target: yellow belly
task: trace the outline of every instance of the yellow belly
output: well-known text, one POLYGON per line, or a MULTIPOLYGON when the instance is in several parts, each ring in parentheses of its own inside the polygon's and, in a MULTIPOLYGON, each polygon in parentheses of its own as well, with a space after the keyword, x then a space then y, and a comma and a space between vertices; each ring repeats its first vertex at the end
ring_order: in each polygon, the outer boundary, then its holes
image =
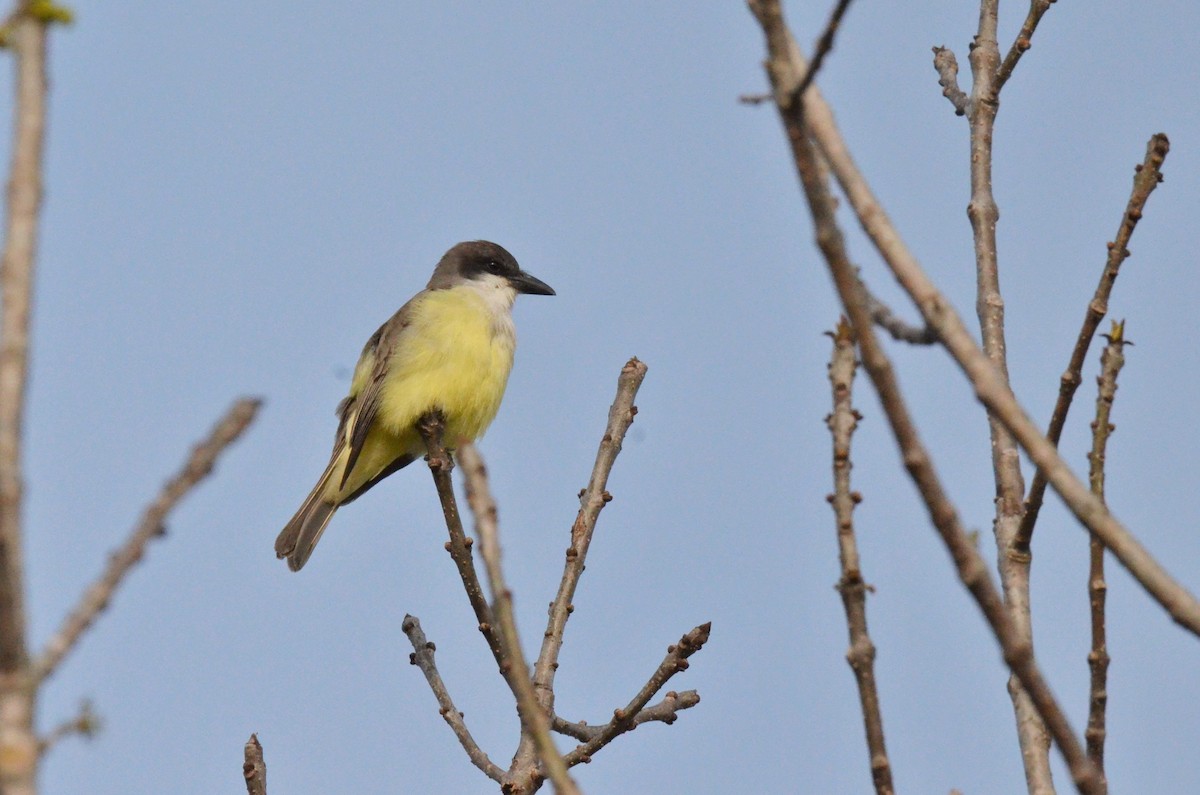
MULTIPOLYGON (((423 414, 440 408, 446 419, 445 443, 453 449, 461 439, 474 440, 481 436, 498 412, 512 366, 515 343, 509 312, 496 313, 473 288, 455 288, 429 292, 411 309, 410 324, 392 354, 375 421, 349 479, 341 490, 333 482, 329 485, 339 501, 352 494, 400 456, 424 456, 424 445, 414 425, 423 414)), ((357 374, 351 393, 356 395, 362 387, 357 374)))

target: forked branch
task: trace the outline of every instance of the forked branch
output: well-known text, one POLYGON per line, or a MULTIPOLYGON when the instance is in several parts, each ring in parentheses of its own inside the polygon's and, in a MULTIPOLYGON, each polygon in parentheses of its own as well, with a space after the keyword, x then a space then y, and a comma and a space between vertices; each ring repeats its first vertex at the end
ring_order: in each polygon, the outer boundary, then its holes
POLYGON ((488 603, 474 565, 472 549, 475 542, 465 534, 454 493, 451 475, 454 464, 443 438, 445 421, 440 412, 430 412, 418 420, 417 427, 426 445, 428 453, 426 460, 435 483, 450 539, 445 546, 454 562, 477 620, 477 627, 486 640, 498 666, 503 669, 505 661, 491 608, 488 603))
POLYGON ((689 668, 688 658, 700 650, 710 637, 711 622, 696 627, 681 637, 679 642, 668 647, 666 656, 646 683, 625 707, 614 710, 613 719, 600 728, 599 732, 564 756, 564 760, 569 766, 590 762, 593 755, 621 734, 631 730, 637 725, 637 718, 655 694, 661 690, 674 675, 689 668))
POLYGON ((501 565, 497 508, 488 483, 484 463, 474 445, 468 442, 463 444, 458 451, 466 483, 468 502, 473 515, 492 594, 492 613, 496 617, 500 640, 505 657, 501 670, 516 700, 524 729, 524 736, 531 737, 546 776, 552 781, 558 795, 579 795, 579 789, 569 775, 562 757, 555 746, 550 731, 550 717, 535 696, 528 666, 520 642, 512 607, 512 593, 506 583, 501 565))
POLYGON ((512 595, 501 568, 496 505, 491 496, 482 459, 471 443, 461 441, 457 451, 466 480, 467 492, 491 588, 492 602, 486 600, 471 554, 472 543, 463 530, 450 477, 452 462, 443 442, 444 420, 437 412, 424 416, 419 425, 451 538, 448 546, 483 632, 516 701, 522 724, 519 746, 507 771, 492 762, 470 735, 435 666, 433 644, 428 642, 416 617, 406 616, 403 627, 414 649, 411 662, 422 670, 439 703, 440 711, 475 766, 500 785, 505 795, 526 795, 537 790, 547 777, 553 782, 557 792, 570 795, 579 791, 567 773, 568 767, 583 762, 620 735, 646 722, 673 723, 679 711, 696 705, 700 698, 694 691, 668 692, 658 704, 646 706, 674 675, 688 667, 687 658, 700 649, 709 636, 709 624, 695 628, 669 649, 665 660, 625 708, 616 710, 612 720, 599 726, 568 722, 554 715, 554 675, 573 598, 601 509, 612 499, 605 486, 624 437, 637 412, 633 400, 646 372, 646 365, 633 358, 623 367, 608 422, 587 487, 580 494, 580 509, 572 528, 564 572, 550 614, 539 657, 531 673, 520 645, 512 609, 512 595), (581 740, 580 745, 564 757, 557 752, 550 730, 581 740))
MULTIPOLYGON (((1081 792, 1098 793, 1099 778, 1040 671, 1029 645, 1021 642, 1010 615, 992 581, 983 560, 968 537, 912 421, 889 358, 878 343, 867 307, 865 293, 847 254, 844 239, 834 215, 834 205, 806 125, 804 108, 777 104, 814 222, 818 244, 832 275, 842 303, 857 336, 864 366, 878 393, 901 452, 906 467, 928 509, 932 521, 952 557, 963 582, 980 607, 1002 649, 1005 662, 1018 678, 1047 724, 1081 792)), ((798 68, 792 57, 798 51, 784 22, 777 0, 751 0, 750 6, 766 35, 769 57, 766 67, 777 97, 787 96, 781 85, 790 85, 798 68)))
MULTIPOLYGON (((909 250, 855 164, 817 87, 812 85, 804 95, 803 117, 825 162, 842 187, 859 221, 895 276, 971 384, 979 401, 1005 425, 1036 466, 1045 469, 1049 482, 1081 524, 1100 537, 1111 552, 1178 624, 1200 637, 1200 602, 1161 566, 1121 522, 1117 520, 1074 473, 1025 412, 1001 376, 976 343, 952 305, 930 279, 909 250)), ((778 0, 751 0, 750 6, 764 30, 770 54, 766 64, 777 106, 786 114, 802 112, 779 103, 785 102, 804 67, 804 61, 783 20, 778 0)), ((789 139, 795 133, 788 127, 789 139)))
MULTIPOLYGON (((1089 303, 1066 369, 1061 377, 1059 393, 1046 434, 1051 445, 1058 445, 1075 392, 1082 380, 1082 367, 1097 329, 1108 311, 1108 301, 1123 262, 1131 255, 1127 247, 1150 195, 1163 180, 1161 169, 1169 150, 1169 141, 1165 134, 1159 133, 1150 137, 1143 162, 1135 166, 1132 190, 1113 241, 1107 244, 1107 258, 1094 294, 1089 303)), ((1017 543, 1027 551, 1035 528, 1048 482, 1046 471, 1040 468, 1035 472, 1025 503, 1025 513, 1018 532, 1017 543)))

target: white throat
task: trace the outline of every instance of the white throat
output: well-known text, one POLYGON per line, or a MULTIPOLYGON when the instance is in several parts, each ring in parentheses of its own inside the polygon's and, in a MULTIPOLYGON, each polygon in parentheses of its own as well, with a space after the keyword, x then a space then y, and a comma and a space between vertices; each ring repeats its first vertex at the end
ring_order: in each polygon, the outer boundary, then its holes
POLYGON ((491 318, 493 332, 511 338, 515 337, 515 330, 511 315, 511 310, 518 293, 505 278, 494 274, 484 274, 468 281, 464 286, 472 290, 482 298, 491 318))

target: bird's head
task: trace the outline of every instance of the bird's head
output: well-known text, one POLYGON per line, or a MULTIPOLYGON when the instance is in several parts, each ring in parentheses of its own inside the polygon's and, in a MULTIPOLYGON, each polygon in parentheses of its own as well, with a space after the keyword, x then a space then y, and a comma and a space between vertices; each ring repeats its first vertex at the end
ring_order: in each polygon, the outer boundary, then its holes
POLYGON ((500 245, 487 241, 469 241, 454 245, 440 260, 428 284, 428 289, 445 289, 470 283, 483 287, 511 290, 513 294, 556 295, 549 285, 522 270, 513 255, 500 245))

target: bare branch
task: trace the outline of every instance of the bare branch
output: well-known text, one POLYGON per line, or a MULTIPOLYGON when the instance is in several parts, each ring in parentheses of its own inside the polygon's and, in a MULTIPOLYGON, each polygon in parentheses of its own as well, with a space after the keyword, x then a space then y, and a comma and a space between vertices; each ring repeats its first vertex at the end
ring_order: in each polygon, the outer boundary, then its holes
POLYGON ((772 94, 757 93, 753 94, 742 94, 738 96, 738 102, 742 104, 751 105, 757 105, 772 101, 774 98, 772 94))
POLYGON ((141 560, 150 541, 165 535, 167 519, 178 503, 211 473, 220 454, 242 434, 254 419, 262 403, 259 399, 241 398, 232 406, 204 440, 193 447, 184 465, 162 488, 158 495, 144 510, 139 522, 125 542, 111 554, 103 573, 82 595, 78 603, 46 645, 32 666, 31 679, 36 683, 50 677, 110 602, 115 592, 134 565, 141 560))
MULTIPOLYGON (((1104 571, 1104 545, 1094 535, 1090 540, 1090 553, 1088 587, 1091 621, 1091 651, 1087 654, 1090 671, 1089 712, 1085 737, 1089 757, 1104 777, 1104 751, 1106 736, 1107 672, 1110 660, 1106 642, 1105 604, 1107 587, 1104 571)), ((1124 346, 1131 344, 1124 336, 1124 322, 1114 322, 1101 358, 1101 373, 1097 380, 1099 386, 1093 428, 1093 444, 1089 457, 1089 477, 1092 493, 1104 500, 1105 469, 1107 440, 1116 427, 1109 422, 1117 388, 1117 377, 1124 364, 1124 346)))
POLYGON ((243 773, 247 790, 247 795, 266 795, 266 767, 261 744, 257 738, 257 734, 252 734, 244 747, 244 756, 243 773))
POLYGON ((466 442, 457 450, 465 478, 468 503, 474 517, 492 595, 492 611, 497 620, 500 640, 506 658, 501 670, 516 699, 525 732, 531 736, 546 775, 552 782, 558 795, 579 795, 580 791, 571 778, 551 736, 549 716, 535 695, 526 660, 520 644, 512 607, 512 594, 506 583, 501 565, 497 509, 488 484, 484 462, 473 444, 466 442))
MULTIPOLYGON (((1008 388, 1008 374, 1004 319, 1004 303, 1000 289, 996 232, 1000 213, 992 191, 992 147, 995 119, 999 108, 996 75, 1000 57, 997 40, 998 0, 981 0, 979 26, 969 58, 974 80, 969 114, 971 198, 967 210, 972 228, 977 276, 976 310, 981 329, 983 351, 1003 383, 1008 388)), ((994 528, 997 550, 997 563, 1003 594, 1021 643, 1033 644, 1030 592, 1031 557, 1026 550, 1016 551, 1015 544, 1023 513, 1024 482, 1017 445, 1011 433, 994 413, 988 415, 996 498, 994 528)), ((1029 795, 1053 795, 1054 788, 1049 759, 1050 738, 1036 710, 1014 675, 1008 684, 1029 795)))
POLYGON ((21 514, 23 498, 22 443, 30 338, 30 322, 42 192, 42 170, 46 117, 46 25, 28 13, 28 4, 21 2, 8 23, 10 41, 15 54, 16 79, 13 140, 9 176, 5 243, 0 272, 0 477, 0 673, 16 673, 27 663, 21 514))
MULTIPOLYGON (((1150 137, 1144 161, 1135 167, 1132 191, 1121 219, 1115 239, 1107 245, 1108 255, 1096 290, 1089 304, 1066 369, 1061 377, 1059 393, 1046 434, 1050 444, 1056 446, 1060 439, 1074 394, 1082 379, 1082 367, 1096 330, 1108 311, 1108 301, 1122 264, 1130 255, 1127 246, 1151 193, 1163 180, 1161 168, 1169 151, 1169 141, 1165 134, 1159 133, 1150 137)), ((1039 468, 1035 473, 1025 504, 1025 512, 1016 542, 1017 546, 1027 552, 1043 501, 1048 480, 1045 471, 1039 468)))
MULTIPOLYGON (((1194 634, 1200 635, 1200 602, 1177 582, 1084 485, 1033 423, 977 345, 946 297, 935 287, 908 248, 854 162, 817 86, 811 87, 805 94, 804 118, 821 153, 848 198, 860 224, 894 274, 971 383, 980 402, 1001 419, 1036 466, 1046 469, 1049 481, 1081 524, 1100 536, 1109 550, 1174 620, 1194 634)), ((778 103, 788 96, 787 87, 794 86, 805 62, 782 20, 778 0, 751 0, 750 4, 764 28, 772 56, 766 65, 778 103)))
POLYGON ((711 622, 696 627, 681 637, 678 643, 668 647, 667 655, 643 687, 623 709, 614 710, 613 720, 601 727, 600 731, 563 757, 568 766, 590 762, 595 753, 621 735, 633 729, 637 724, 636 719, 652 698, 673 676, 689 667, 688 658, 703 647, 709 638, 711 629, 711 622))
POLYGON ((95 737, 101 731, 102 723, 99 717, 94 711, 92 703, 88 700, 83 700, 80 705, 79 710, 76 716, 59 724, 38 742, 38 757, 44 756, 62 740, 68 737, 77 735, 89 740, 95 737))
POLYGON ((959 68, 955 54, 950 49, 943 47, 933 47, 934 57, 934 67, 939 76, 938 84, 943 88, 943 94, 953 105, 956 115, 963 116, 971 111, 971 98, 959 87, 957 76, 959 68))
MULTIPOLYGON (((979 554, 970 541, 953 506, 944 491, 929 456, 910 418, 891 363, 875 336, 861 284, 846 253, 844 239, 835 219, 833 198, 822 178, 801 107, 779 107, 814 222, 818 244, 826 259, 843 304, 858 337, 863 363, 877 391, 909 472, 930 513, 931 519, 952 557, 963 582, 977 602, 1001 646, 1006 663, 1018 677, 1048 725, 1081 792, 1097 793, 1098 773, 1091 764, 1038 667, 1030 645, 1022 642, 979 554)), ((778 0, 751 0, 750 7, 765 33, 769 54, 767 69, 778 98, 781 86, 799 69, 793 58, 798 51, 784 22, 778 0)))
MULTIPOLYGON (((678 692, 669 690, 658 704, 646 707, 639 711, 630 722, 630 731, 643 723, 652 722, 661 722, 671 726, 678 717, 678 712, 695 706, 700 703, 700 695, 694 690, 678 692)), ((556 715, 552 719, 551 728, 557 732, 585 742, 611 730, 612 721, 606 724, 592 725, 584 721, 570 722, 556 715)))
POLYGON ((862 576, 853 523, 853 507, 862 500, 861 495, 851 490, 850 472, 852 467, 850 455, 851 438, 861 416, 852 406, 851 392, 857 364, 853 330, 843 317, 832 336, 834 342, 829 374, 833 395, 833 410, 826 420, 833 437, 833 468, 835 491, 827 497, 835 513, 841 575, 837 588, 842 598, 847 620, 850 644, 847 659, 856 679, 863 718, 873 782, 877 795, 891 795, 895 791, 887 755, 879 699, 874 674, 875 647, 868 633, 866 610, 866 592, 868 588, 862 576))
POLYGON ((503 784, 507 779, 507 773, 491 761, 485 752, 480 749, 465 725, 463 713, 457 710, 437 669, 434 660, 435 646, 426 637, 416 616, 406 615, 401 628, 412 644, 414 652, 410 657, 410 662, 422 671, 439 705, 439 713, 450 727, 466 752, 471 762, 489 778, 503 784))
POLYGON ((1031 0, 1029 11, 1020 31, 996 73, 995 83, 997 93, 1003 87, 1011 76, 1018 62, 1022 56, 1032 45, 1032 37, 1042 17, 1055 0, 1031 0))
POLYGON ((613 497, 606 491, 607 480, 622 446, 623 440, 637 413, 634 400, 647 371, 647 365, 633 357, 623 366, 618 380, 616 396, 610 408, 605 432, 601 440, 594 465, 586 487, 579 493, 580 507, 571 529, 571 544, 567 550, 563 574, 554 600, 550 603, 549 618, 539 655, 534 668, 533 683, 540 702, 549 714, 553 714, 554 702, 553 686, 566 625, 573 608, 572 600, 584 567, 586 557, 600 512, 613 497))
POLYGON ((808 68, 797 86, 794 90, 793 101, 799 99, 815 79, 816 75, 822 67, 825 59, 831 50, 842 19, 853 0, 838 0, 815 46, 814 53, 808 68))
POLYGON ((891 335, 895 340, 917 345, 931 345, 938 342, 936 331, 928 325, 921 327, 912 326, 894 314, 893 310, 868 291, 868 307, 873 321, 891 335))
POLYGON ((444 443, 445 418, 437 411, 426 414, 418 420, 417 428, 425 443, 428 453, 427 460, 438 494, 450 538, 445 546, 456 566, 478 623, 478 629, 483 635, 499 668, 503 670, 505 663, 491 608, 486 599, 473 562, 473 539, 466 536, 458 509, 451 479, 453 460, 444 443))

